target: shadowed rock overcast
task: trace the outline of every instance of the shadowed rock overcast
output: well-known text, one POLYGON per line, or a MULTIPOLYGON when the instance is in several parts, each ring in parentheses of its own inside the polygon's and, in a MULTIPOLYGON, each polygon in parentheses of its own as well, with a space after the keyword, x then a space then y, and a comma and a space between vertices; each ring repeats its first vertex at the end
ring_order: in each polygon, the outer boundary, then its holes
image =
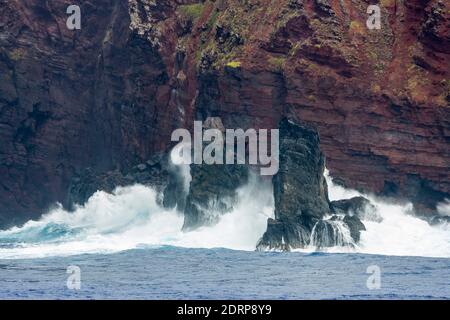
POLYGON ((366 29, 367 6, 378 1, 310 0, 256 0, 178 1, 108 0, 84 1, 80 4, 82 16, 81 30, 68 30, 66 25, 68 1, 0 0, 0 224, 20 222, 37 217, 56 201, 69 205, 68 190, 88 168, 94 177, 115 170, 125 173, 171 147, 170 134, 178 127, 191 127, 194 119, 204 120, 208 117, 220 117, 225 128, 275 128, 283 116, 294 116, 317 127, 330 174, 346 186, 382 194, 406 197, 426 212, 450 194, 450 58, 450 2, 434 0, 381 0, 382 30, 366 29))

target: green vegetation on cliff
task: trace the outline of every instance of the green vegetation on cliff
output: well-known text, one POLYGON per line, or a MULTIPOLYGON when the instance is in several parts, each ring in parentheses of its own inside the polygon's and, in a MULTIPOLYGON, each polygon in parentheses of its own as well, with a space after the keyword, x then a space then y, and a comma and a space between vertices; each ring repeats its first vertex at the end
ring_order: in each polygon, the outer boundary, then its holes
POLYGON ((202 3, 198 3, 196 4, 184 5, 180 5, 178 8, 179 12, 183 14, 189 18, 194 20, 195 19, 199 18, 202 14, 203 12, 204 6, 202 3))

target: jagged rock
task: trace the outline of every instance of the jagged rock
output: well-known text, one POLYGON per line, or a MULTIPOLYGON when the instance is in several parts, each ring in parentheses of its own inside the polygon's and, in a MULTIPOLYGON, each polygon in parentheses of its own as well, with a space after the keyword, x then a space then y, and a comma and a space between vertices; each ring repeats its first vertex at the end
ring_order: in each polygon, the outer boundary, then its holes
POLYGON ((310 228, 304 226, 304 224, 300 221, 291 222, 287 221, 286 222, 269 218, 266 231, 263 235, 258 244, 256 249, 263 250, 274 250, 289 251, 291 247, 298 248, 302 247, 309 242, 310 236, 311 235, 310 228))
MULTIPOLYGON (((323 248, 337 246, 350 246, 354 243, 354 239, 351 234, 351 230, 344 229, 347 227, 345 223, 339 219, 336 219, 336 217, 332 217, 331 219, 325 220, 319 220, 313 228, 310 241, 312 242, 309 244, 318 248, 323 248)), ((359 234, 358 239, 359 241, 359 234)))
POLYGON ((267 222, 267 228, 261 239, 259 241, 257 245, 257 249, 272 250, 276 250, 289 251, 289 247, 285 240, 286 233, 284 228, 285 224, 281 221, 279 221, 269 218, 267 222))
POLYGON ((127 186, 135 184, 141 184, 154 187, 157 191, 162 193, 170 179, 168 178, 167 155, 164 159, 162 154, 158 154, 153 158, 149 160, 153 165, 151 166, 143 164, 139 164, 127 170, 122 171, 118 169, 108 171, 100 174, 88 167, 79 174, 72 178, 71 182, 68 189, 66 202, 69 209, 73 209, 75 204, 84 204, 95 192, 100 190, 108 192, 112 192, 117 186, 127 186), (157 158, 161 159, 156 164, 155 160, 157 158))
POLYGON ((347 226, 349 228, 351 237, 352 237, 356 244, 360 239, 360 235, 361 231, 365 231, 366 229, 364 225, 358 217, 354 216, 347 216, 349 215, 345 216, 343 221, 347 226))
POLYGON ((327 187, 323 174, 324 170, 324 157, 319 148, 319 136, 315 130, 304 125, 295 123, 291 120, 283 119, 280 123, 279 129, 280 139, 280 164, 278 173, 273 178, 275 206, 275 217, 277 224, 272 222, 258 244, 258 249, 271 248, 296 248, 303 247, 309 244, 309 236, 314 225, 331 211, 328 204, 327 187))
POLYGON ((114 170, 104 174, 98 175, 90 168, 86 168, 82 173, 72 179, 68 192, 67 201, 69 209, 73 209, 75 204, 84 204, 96 191, 101 190, 108 192, 112 192, 117 186, 123 186, 132 184, 132 180, 130 175, 125 176, 118 170, 114 170))
POLYGON ((362 220, 368 220, 378 222, 382 222, 382 217, 377 213, 376 208, 369 200, 363 197, 353 197, 355 198, 333 201, 330 204, 332 212, 336 214, 342 214, 351 216, 355 216, 362 220))
MULTIPOLYGON (((172 208, 177 207, 177 210, 184 213, 184 230, 191 230, 204 225, 210 225, 216 223, 221 215, 232 210, 233 206, 237 200, 237 189, 245 184, 248 179, 248 167, 244 165, 222 164, 201 164, 191 164, 189 167, 191 179, 187 188, 181 173, 181 168, 177 166, 172 169, 169 174, 169 181, 164 193, 164 198, 163 203, 166 208, 172 208)), ((222 132, 226 131, 220 117, 207 117, 203 124, 203 129, 217 129, 222 132)))
POLYGON ((326 182, 324 176, 324 157, 320 151, 318 134, 314 129, 287 119, 283 119, 280 124, 280 169, 273 179, 275 206, 275 220, 269 218, 267 229, 257 245, 257 250, 265 250, 269 249, 286 250, 304 247, 310 245, 320 248, 336 246, 350 246, 360 241, 360 232, 366 229, 364 225, 356 215, 356 213, 365 213, 364 209, 372 205, 366 198, 356 198, 333 202, 335 205, 332 210, 329 205, 326 182), (341 215, 329 216, 332 211, 341 215))
POLYGON ((299 216, 308 216, 320 219, 326 214, 330 212, 328 201, 326 182, 323 175, 324 171, 324 157, 320 150, 319 145, 320 140, 318 134, 315 130, 304 125, 297 124, 290 120, 283 119, 280 124, 279 128, 280 138, 280 164, 278 173, 273 178, 275 205, 275 214, 277 218, 282 220, 288 218, 299 216))
POLYGON ((189 188, 184 211, 184 222, 183 229, 186 230, 194 229, 204 225, 210 225, 216 223, 221 215, 231 211, 237 200, 237 189, 245 184, 248 178, 248 168, 243 165, 215 165, 217 164, 209 165, 204 164, 200 165, 191 164, 191 173, 192 179, 189 188))
POLYGON ((187 194, 187 190, 185 184, 184 178, 181 172, 181 168, 175 167, 172 166, 169 171, 168 178, 168 182, 163 192, 163 199, 162 203, 164 207, 168 209, 172 209, 176 208, 178 211, 182 212, 184 211, 187 194))
MULTIPOLYGON (((206 164, 191 164, 189 168, 191 180, 186 184, 180 166, 174 166, 169 170, 168 183, 164 191, 163 205, 167 208, 175 208, 184 214, 184 221, 183 230, 191 230, 206 225, 210 225, 216 223, 221 215, 231 211, 237 200, 237 189, 245 184, 248 180, 249 168, 244 165, 222 164, 206 164)), ((219 117, 208 117, 203 123, 203 129, 217 129, 223 132, 225 129, 221 120, 219 117)))

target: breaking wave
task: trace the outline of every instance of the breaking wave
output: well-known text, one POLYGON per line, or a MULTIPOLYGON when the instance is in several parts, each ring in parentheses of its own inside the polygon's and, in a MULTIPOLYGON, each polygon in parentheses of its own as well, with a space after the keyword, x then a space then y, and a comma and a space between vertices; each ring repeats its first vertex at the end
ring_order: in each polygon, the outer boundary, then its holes
POLYGON ((0 232, 0 259, 29 258, 70 255, 88 253, 111 253, 134 248, 149 248, 153 246, 170 245, 184 247, 208 248, 221 247, 239 250, 254 250, 258 240, 265 230, 268 217, 273 216, 273 202, 269 183, 262 184, 253 180, 245 187, 238 190, 239 202, 233 211, 223 216, 216 225, 187 232, 182 232, 183 216, 175 210, 167 210, 158 205, 156 192, 152 188, 140 185, 118 188, 111 194, 101 191, 96 192, 83 206, 79 206, 72 212, 68 212, 60 206, 47 214, 37 221, 29 221, 25 225, 0 232))
MULTIPOLYGON (((111 194, 101 191, 96 192, 85 205, 79 206, 71 213, 59 206, 37 221, 30 221, 22 226, 0 232, 0 259, 16 259, 71 255, 89 253, 110 253, 137 248, 149 248, 167 245, 195 248, 210 248, 221 247, 239 250, 255 250, 256 244, 266 229, 268 217, 273 217, 274 207, 271 182, 251 177, 248 185, 238 190, 239 200, 233 211, 222 216, 217 224, 187 232, 182 231, 183 216, 175 210, 166 210, 158 204, 157 194, 152 188, 140 185, 118 188, 111 194)), ((328 240, 335 243, 341 243, 343 247, 326 248, 326 252, 356 252, 372 254, 444 257, 450 257, 450 227, 447 223, 433 226, 422 220, 411 215, 412 204, 392 204, 371 195, 363 195, 372 201, 376 208, 376 214, 382 218, 363 220, 367 230, 361 233, 361 242, 356 246, 345 246, 352 240, 348 232, 339 221, 328 221, 322 230, 335 231, 328 233, 338 238, 328 240)), ((327 175, 330 200, 336 200, 361 195, 360 193, 335 185, 327 175)), ((313 231, 312 246, 302 251, 324 250, 315 240, 313 231)), ((439 206, 444 216, 448 209, 448 202, 439 206)), ((324 239, 323 235, 316 238, 324 239)))
POLYGON ((413 207, 412 203, 394 203, 380 198, 373 195, 363 194, 354 190, 344 188, 334 184, 328 174, 326 174, 327 181, 329 188, 329 194, 330 200, 346 199, 357 196, 363 196, 370 200, 375 206, 376 212, 368 211, 365 216, 369 219, 362 220, 367 230, 361 232, 361 238, 360 242, 355 250, 362 253, 387 255, 410 256, 450 257, 450 226, 447 222, 432 226, 424 220, 414 216, 413 207), (373 217, 373 216, 381 218, 379 220, 373 217))

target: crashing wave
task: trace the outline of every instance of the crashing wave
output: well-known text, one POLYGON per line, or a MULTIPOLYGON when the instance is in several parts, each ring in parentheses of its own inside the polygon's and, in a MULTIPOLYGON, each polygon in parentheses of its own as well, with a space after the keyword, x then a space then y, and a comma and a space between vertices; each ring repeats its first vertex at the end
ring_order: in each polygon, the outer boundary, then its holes
MULTIPOLYGON (((94 194, 85 205, 77 207, 74 212, 65 211, 62 207, 57 207, 37 221, 30 221, 24 225, 0 232, 0 259, 29 258, 52 256, 63 256, 87 253, 111 253, 130 249, 166 245, 185 247, 206 248, 221 247, 240 250, 255 250, 256 243, 265 231, 268 218, 273 217, 274 206, 271 183, 258 181, 254 176, 247 185, 238 190, 238 201, 231 212, 221 215, 219 220, 215 225, 202 227, 192 231, 182 231, 183 216, 175 210, 166 210, 158 204, 156 190, 140 185, 118 188, 111 194, 101 191, 94 194)), ((318 250, 330 252, 355 252, 375 254, 444 257, 450 257, 450 227, 446 224, 432 226, 425 221, 410 215, 412 204, 397 204, 387 203, 371 195, 365 195, 375 206, 377 215, 383 218, 380 223, 371 219, 363 221, 367 230, 361 232, 361 242, 355 247, 351 243, 347 229, 342 225, 340 220, 326 220, 317 224, 310 235, 311 245, 298 251, 308 252, 318 250), (340 246, 326 247, 334 242, 340 246)), ((363 195, 357 192, 335 185, 327 175, 330 199, 334 200, 363 195)))

